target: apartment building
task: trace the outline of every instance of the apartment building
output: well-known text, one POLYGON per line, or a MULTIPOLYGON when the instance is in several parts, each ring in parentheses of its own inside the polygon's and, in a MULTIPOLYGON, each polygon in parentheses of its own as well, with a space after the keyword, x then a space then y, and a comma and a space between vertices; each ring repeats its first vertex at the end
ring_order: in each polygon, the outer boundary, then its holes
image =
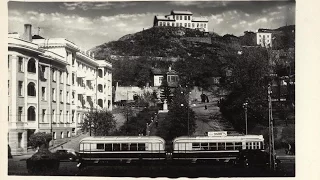
POLYGON ((173 10, 169 15, 158 15, 154 17, 154 25, 152 26, 166 26, 179 27, 183 27, 193 29, 197 29, 204 32, 208 32, 208 19, 204 17, 197 17, 193 16, 193 13, 189 11, 177 11, 173 10))
POLYGON ((112 90, 111 86, 112 78, 112 65, 106 61, 94 59, 93 54, 81 51, 77 45, 67 39, 61 38, 53 38, 47 39, 37 36, 37 39, 32 39, 31 30, 31 25, 27 24, 22 38, 17 34, 9 34, 8 43, 8 96, 9 144, 13 155, 23 154, 27 152, 28 142, 29 137, 34 133, 38 131, 52 133, 54 140, 69 138, 79 130, 87 112, 93 110, 107 109, 112 111, 112 90))

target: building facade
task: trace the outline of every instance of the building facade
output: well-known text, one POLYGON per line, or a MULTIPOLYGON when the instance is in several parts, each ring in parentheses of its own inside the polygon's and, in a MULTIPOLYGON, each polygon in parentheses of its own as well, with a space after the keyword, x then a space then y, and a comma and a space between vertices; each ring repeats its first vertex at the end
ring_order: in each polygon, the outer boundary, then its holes
POLYGON ((92 54, 81 51, 75 44, 68 40, 63 38, 56 38, 46 39, 42 38, 32 39, 31 30, 31 25, 25 25, 25 33, 22 39, 18 34, 9 34, 8 43, 8 98, 9 144, 13 155, 23 154, 27 152, 29 137, 36 132, 45 132, 52 133, 54 140, 69 138, 79 130, 87 112, 91 110, 98 110, 103 109, 112 110, 112 90, 111 86, 112 78, 112 65, 104 60, 95 60, 92 54))
POLYGON ((155 16, 154 19, 154 25, 152 26, 166 26, 179 27, 183 27, 193 29, 197 29, 204 32, 208 32, 208 19, 203 17, 194 17, 192 12, 188 11, 177 11, 173 10, 169 15, 165 15, 155 16))

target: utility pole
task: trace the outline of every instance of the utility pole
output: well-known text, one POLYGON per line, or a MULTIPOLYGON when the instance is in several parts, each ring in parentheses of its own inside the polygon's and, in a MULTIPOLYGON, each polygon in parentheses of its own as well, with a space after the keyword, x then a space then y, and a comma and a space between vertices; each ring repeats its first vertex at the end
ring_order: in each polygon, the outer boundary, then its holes
POLYGON ((269 159, 270 169, 275 169, 275 164, 274 147, 274 138, 273 125, 272 108, 272 101, 271 96, 272 92, 271 85, 269 82, 268 87, 268 92, 269 112, 269 155, 270 155, 269 159))
POLYGON ((243 102, 243 106, 245 111, 245 133, 247 136, 248 132, 248 125, 247 116, 247 112, 248 100, 246 100, 244 104, 243 102))

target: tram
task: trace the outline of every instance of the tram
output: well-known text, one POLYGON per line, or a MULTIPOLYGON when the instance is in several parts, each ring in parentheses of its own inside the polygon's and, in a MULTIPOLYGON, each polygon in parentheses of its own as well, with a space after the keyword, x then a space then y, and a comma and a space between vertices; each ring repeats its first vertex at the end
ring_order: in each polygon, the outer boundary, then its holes
POLYGON ((166 161, 165 142, 162 138, 154 136, 106 136, 104 137, 88 137, 81 140, 79 146, 79 162, 77 166, 80 168, 89 165, 110 164, 122 164, 120 165, 139 163, 143 162, 144 164, 149 163, 154 163, 166 161))
POLYGON ((223 161, 227 162, 236 158, 241 150, 248 149, 264 149, 264 139, 262 135, 233 135, 229 136, 226 132, 215 132, 216 135, 209 136, 187 137, 179 137, 173 140, 173 145, 172 160, 175 162, 183 162, 188 161, 192 163, 198 163, 202 162, 223 161))

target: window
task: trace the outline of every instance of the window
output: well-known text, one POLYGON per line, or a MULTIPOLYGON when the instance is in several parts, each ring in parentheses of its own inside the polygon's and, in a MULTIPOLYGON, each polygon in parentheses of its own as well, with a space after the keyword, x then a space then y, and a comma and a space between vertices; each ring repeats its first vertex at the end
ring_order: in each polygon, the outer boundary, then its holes
POLYGON ((35 107, 31 106, 28 108, 28 115, 27 113, 28 121, 35 121, 36 119, 35 107))
POLYGON ((225 150, 225 143, 224 142, 222 143, 218 143, 218 150, 225 150))
POLYGON ((201 150, 208 150, 209 148, 208 143, 203 143, 199 144, 201 145, 201 150))
POLYGON ((46 109, 42 109, 42 122, 46 122, 46 109))
POLYGON ((139 143, 138 146, 138 151, 145 151, 146 150, 145 145, 144 143, 139 143))
POLYGON ((242 148, 242 143, 240 142, 235 142, 235 149, 237 150, 241 150, 242 148))
POLYGON ((36 73, 36 63, 34 59, 32 57, 28 62, 28 64, 27 71, 32 73, 36 73))
POLYGON ((136 143, 131 143, 130 146, 130 151, 137 151, 138 146, 137 145, 136 143))
POLYGON ((122 144, 121 145, 121 151, 128 151, 129 149, 129 144, 125 143, 124 143, 122 144))
POLYGON ((100 84, 98 84, 98 91, 102 93, 103 91, 103 86, 100 84))
POLYGON ((76 74, 72 73, 72 85, 76 84, 75 83, 75 75, 76 74))
POLYGON ((203 26, 202 22, 200 25, 201 29, 203 26))
POLYGON ((217 150, 217 143, 209 143, 209 150, 217 150))
POLYGON ((190 27, 190 23, 188 23, 188 27, 190 27))
POLYGON ((226 145, 226 150, 234 150, 234 144, 231 142, 227 142, 226 145))
POLYGON ((63 117, 62 110, 60 110, 59 119, 60 122, 63 122, 63 117))
POLYGON ((59 96, 60 102, 63 102, 63 98, 62 93, 63 95, 63 90, 60 90, 60 92, 59 96))
POLYGON ((10 95, 10 80, 8 80, 8 95, 10 95))
POLYGON ((55 101, 56 101, 56 95, 55 88, 52 88, 52 100, 55 101))
POLYGON ((180 27, 182 27, 182 23, 180 23, 180 27))
POLYGON ((55 111, 53 108, 52 112, 52 116, 51 119, 52 117, 52 122, 56 122, 55 111))
POLYGON ((62 85, 63 82, 63 73, 64 72, 60 71, 59 80, 62 85))
POLYGON ((19 72, 23 72, 23 58, 22 57, 18 57, 18 70, 19 72))
POLYGON ((72 104, 74 104, 75 96, 75 92, 73 90, 72 95, 72 104))
POLYGON ((114 144, 113 145, 113 151, 120 151, 120 144, 116 143, 114 144))
POLYGON ((56 136, 56 132, 53 132, 53 138, 55 141, 57 137, 56 136))
POLYGON ((61 132, 60 135, 61 139, 65 138, 64 137, 64 132, 61 132))
POLYGON ((70 102, 69 99, 69 92, 67 90, 66 97, 67 100, 66 101, 68 104, 70 102))
POLYGON ((204 24, 204 28, 206 28, 206 24, 204 24))
POLYGON ((23 133, 18 133, 18 148, 21 148, 22 146, 22 137, 23 133))
POLYGON ((103 107, 103 100, 102 99, 98 99, 98 104, 102 109, 103 107))
POLYGON ((96 144, 96 149, 105 149, 104 144, 96 144))
POLYGON ((69 84, 69 74, 70 73, 66 72, 66 84, 69 84))
POLYGON ((184 20, 187 20, 187 16, 184 16, 184 20))
POLYGON ((198 143, 192 143, 192 149, 200 149, 200 144, 198 143))
POLYGON ((159 22, 159 26, 162 26, 162 22, 159 22))
POLYGON ((8 67, 10 70, 10 55, 8 55, 8 67))
POLYGON ((66 111, 67 121, 68 124, 69 122, 69 111, 66 111))
POLYGON ((18 121, 21 121, 22 119, 22 117, 23 107, 18 107, 18 121))
POLYGON ((54 69, 52 69, 52 78, 53 82, 56 82, 56 70, 54 69))
POLYGON ((46 87, 42 87, 42 100, 46 100, 46 87))
POLYGON ((105 144, 105 151, 112 151, 113 147, 112 149, 112 144, 105 144))
POLYGON ((199 28, 199 23, 197 23, 197 28, 199 28))
POLYGON ((195 23, 192 23, 192 27, 193 29, 195 25, 193 24, 195 23))
POLYGON ((72 124, 74 121, 75 110, 72 110, 72 124))
POLYGON ((187 23, 186 24, 185 22, 184 27, 187 27, 187 23))
POLYGON ((28 96, 36 96, 36 94, 35 83, 31 82, 28 84, 28 88, 27 92, 28 96))
POLYGON ((183 20, 182 15, 180 15, 180 20, 183 20))
POLYGON ((98 69, 98 75, 101 79, 103 77, 103 73, 102 69, 98 69))

